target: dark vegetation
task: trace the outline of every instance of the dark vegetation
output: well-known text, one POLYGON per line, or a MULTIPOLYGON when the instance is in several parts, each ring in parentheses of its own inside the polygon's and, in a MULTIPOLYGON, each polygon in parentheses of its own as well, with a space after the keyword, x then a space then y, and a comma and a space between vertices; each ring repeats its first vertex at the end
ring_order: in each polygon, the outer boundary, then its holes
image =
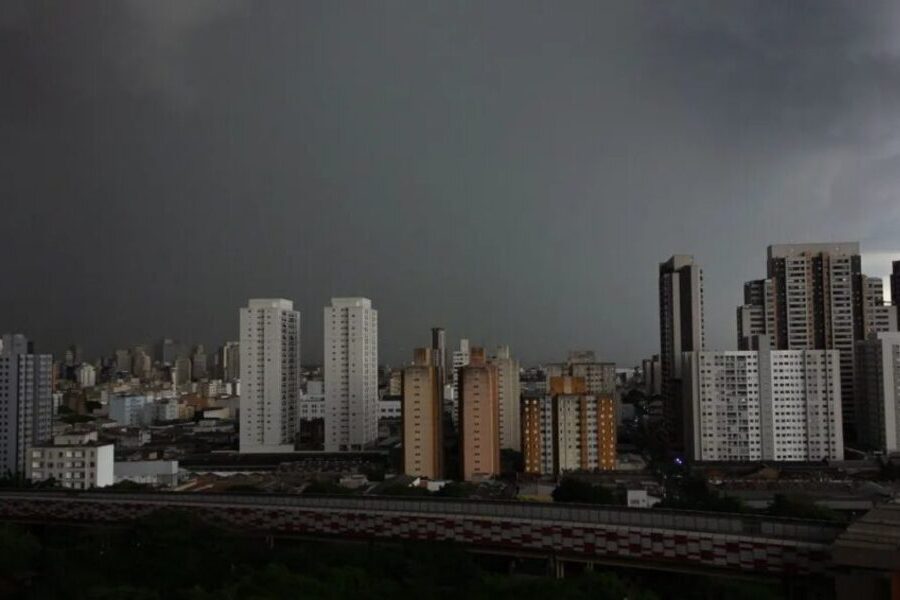
POLYGON ((540 562, 535 573, 510 575, 509 559, 475 557, 450 544, 379 545, 375 544, 277 541, 273 544, 263 539, 241 537, 199 522, 188 514, 164 510, 125 528, 35 526, 32 530, 0 523, 0 597, 17 599, 130 600, 349 599, 466 598, 490 600, 556 598, 564 600, 648 600, 671 597, 667 590, 680 589, 680 599, 770 599, 779 597, 771 587, 706 578, 646 573, 584 572, 559 581, 542 575, 540 562))

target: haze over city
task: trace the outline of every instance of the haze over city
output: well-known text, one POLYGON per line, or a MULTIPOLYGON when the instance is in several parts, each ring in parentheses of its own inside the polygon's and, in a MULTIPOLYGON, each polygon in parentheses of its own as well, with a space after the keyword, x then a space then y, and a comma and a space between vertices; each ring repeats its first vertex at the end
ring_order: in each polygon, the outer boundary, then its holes
POLYGON ((705 270, 707 347, 734 347, 734 312, 746 280, 765 276, 765 247, 773 243, 859 240, 866 274, 885 277, 890 257, 900 254, 900 118, 900 9, 893 3, 790 2, 766 5, 702 2, 688 4, 567 2, 358 3, 183 2, 164 6, 143 2, 42 4, 7 0, 0 9, 0 178, 2 182, 0 331, 23 331, 49 352, 80 342, 91 356, 166 336, 214 345, 237 335, 237 309, 252 297, 291 297, 302 314, 303 361, 321 360, 322 310, 332 296, 367 296, 380 310, 380 357, 390 365, 408 361, 410 348, 427 343, 428 327, 443 325, 451 336, 509 345, 524 363, 552 360, 572 348, 591 348, 607 359, 631 366, 658 348, 657 264, 675 252, 693 254, 705 270))

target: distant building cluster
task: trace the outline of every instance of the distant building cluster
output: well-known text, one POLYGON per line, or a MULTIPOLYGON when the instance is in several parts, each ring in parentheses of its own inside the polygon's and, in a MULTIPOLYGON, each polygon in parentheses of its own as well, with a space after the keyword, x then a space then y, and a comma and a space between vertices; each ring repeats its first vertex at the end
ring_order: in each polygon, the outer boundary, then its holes
POLYGON ((743 304, 737 308, 737 350, 710 351, 704 346, 703 272, 690 256, 674 256, 659 266, 660 354, 641 362, 645 394, 661 397, 668 443, 694 461, 842 461, 846 444, 884 453, 897 452, 897 427, 894 415, 900 406, 896 381, 900 371, 898 312, 900 293, 900 261, 894 261, 891 278, 892 304, 884 303, 882 280, 862 274, 862 262, 858 243, 770 245, 767 252, 767 278, 745 283, 743 304))
POLYGON ((668 450, 684 460, 699 463, 785 462, 819 463, 843 460, 848 450, 888 454, 900 452, 900 261, 895 261, 890 279, 891 305, 885 302, 882 280, 864 275, 858 243, 775 244, 767 249, 766 277, 744 283, 742 304, 736 308, 736 342, 733 348, 707 349, 703 269, 691 255, 675 255, 658 265, 659 350, 634 369, 620 369, 589 351, 571 351, 565 361, 523 368, 507 345, 490 351, 463 338, 451 349, 443 327, 430 330, 430 346, 413 349, 410 363, 393 369, 379 365, 379 314, 368 297, 334 297, 323 309, 323 357, 316 367, 301 364, 301 315, 290 299, 254 298, 239 310, 237 339, 208 352, 204 344, 184 344, 166 337, 155 344, 120 348, 99 361, 87 361, 81 348, 72 344, 56 362, 20 334, 0 336, 0 472, 80 490, 128 481, 149 485, 178 485, 178 457, 237 452, 235 456, 287 454, 305 450, 347 456, 397 452, 401 473, 438 490, 448 478, 483 483, 513 469, 526 478, 558 478, 574 472, 601 474, 642 468, 641 456, 620 452, 619 433, 639 422, 654 424, 668 450), (643 399, 641 406, 622 397, 636 393, 643 399))

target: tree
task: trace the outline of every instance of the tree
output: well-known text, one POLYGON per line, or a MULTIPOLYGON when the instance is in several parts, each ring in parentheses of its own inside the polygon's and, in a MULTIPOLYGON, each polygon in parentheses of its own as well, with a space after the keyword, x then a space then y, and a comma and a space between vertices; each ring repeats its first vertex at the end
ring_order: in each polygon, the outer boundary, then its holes
POLYGON ((765 512, 770 515, 785 517, 811 519, 837 521, 843 521, 844 519, 840 514, 826 507, 816 505, 811 499, 801 496, 790 496, 783 494, 776 494, 772 503, 765 512))
POLYGON ((613 493, 609 490, 599 485, 595 485, 580 479, 570 476, 565 476, 552 494, 554 502, 571 502, 597 504, 614 504, 615 499, 613 493))

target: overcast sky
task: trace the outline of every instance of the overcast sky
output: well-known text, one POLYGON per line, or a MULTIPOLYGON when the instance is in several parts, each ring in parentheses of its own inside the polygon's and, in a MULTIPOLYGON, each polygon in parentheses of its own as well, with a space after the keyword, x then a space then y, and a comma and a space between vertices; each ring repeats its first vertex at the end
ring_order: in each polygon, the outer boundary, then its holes
POLYGON ((590 348, 606 359, 629 365, 658 350, 657 267, 673 253, 691 253, 705 269, 708 346, 735 348, 734 313, 745 280, 765 275, 765 248, 770 243, 859 240, 867 273, 884 277, 892 257, 900 258, 900 4, 873 2, 486 2, 282 2, 198 1, 46 2, 0 0, 0 331, 24 331, 45 350, 57 351, 74 341, 94 354, 166 336, 213 345, 237 336, 238 309, 250 297, 286 296, 302 311, 303 362, 321 361, 323 307, 331 296, 365 295, 379 308, 381 362, 405 362, 434 324, 488 346, 506 342, 524 362, 559 360, 569 348, 590 348))

